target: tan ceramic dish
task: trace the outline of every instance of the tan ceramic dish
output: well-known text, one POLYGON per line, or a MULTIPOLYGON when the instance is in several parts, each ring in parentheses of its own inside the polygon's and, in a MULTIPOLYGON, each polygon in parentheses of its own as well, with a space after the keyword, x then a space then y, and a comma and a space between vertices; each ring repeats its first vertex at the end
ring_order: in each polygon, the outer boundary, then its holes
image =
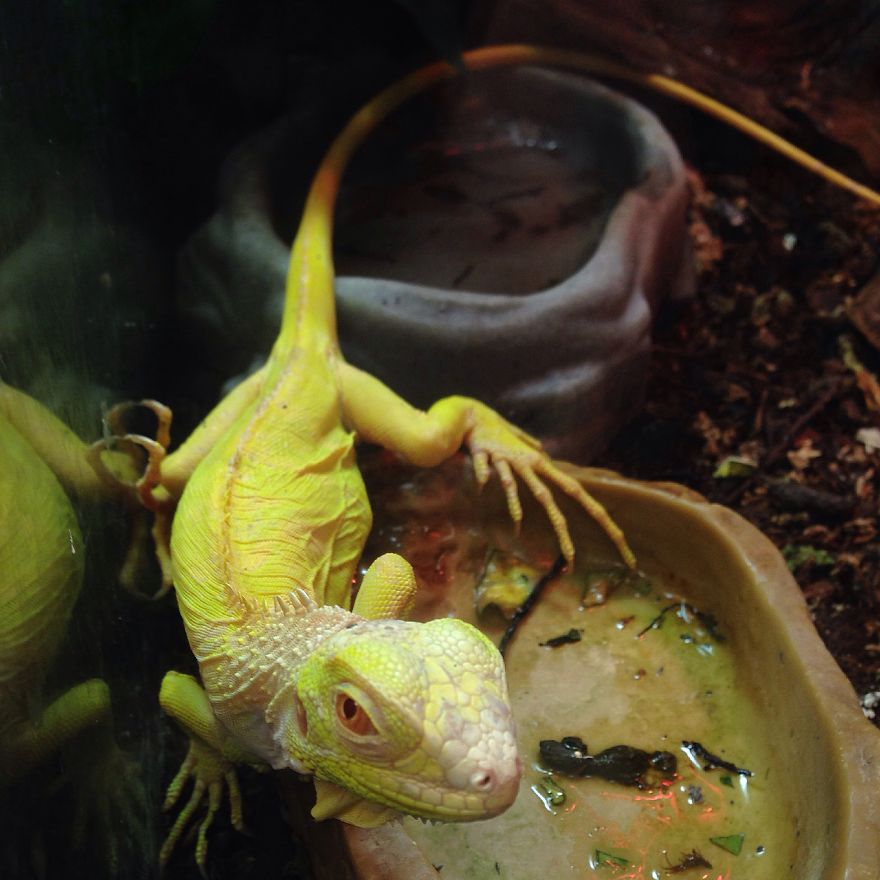
MULTIPOLYGON (((772 757, 774 798, 784 806, 773 821, 780 823, 779 839, 787 841, 777 866, 761 865, 760 875, 816 880, 874 880, 880 876, 880 734, 863 716, 852 688, 819 640, 799 590, 779 553, 762 534, 731 510, 708 503, 682 486, 640 483, 595 469, 571 469, 585 487, 603 502, 624 529, 646 572, 673 572, 691 603, 710 610, 723 623, 738 688, 747 690, 755 715, 738 737, 754 738, 772 757)), ((555 551, 539 510, 527 505, 526 526, 520 539, 503 538, 509 532, 501 500, 493 490, 478 498, 473 492, 468 467, 458 462, 424 477, 366 471, 377 510, 377 537, 371 551, 380 553, 391 544, 409 552, 425 586, 421 616, 455 613, 475 621, 472 594, 479 566, 474 562, 489 544, 546 561, 555 551), (433 552, 419 536, 439 535, 433 552)), ((438 873, 399 823, 369 832, 325 823, 307 830, 317 877, 400 880, 466 880, 448 869, 438 873)), ((579 554, 595 566, 614 560, 599 531, 568 509, 579 554)), ((750 877, 744 860, 710 877, 750 877)), ((572 872, 571 876, 615 876, 621 872, 607 866, 604 871, 572 872)), ((516 694, 519 674, 514 655, 509 661, 512 693, 516 694)), ((481 823, 484 836, 492 833, 492 823, 481 823)), ((693 870, 684 876, 705 876, 693 870)))

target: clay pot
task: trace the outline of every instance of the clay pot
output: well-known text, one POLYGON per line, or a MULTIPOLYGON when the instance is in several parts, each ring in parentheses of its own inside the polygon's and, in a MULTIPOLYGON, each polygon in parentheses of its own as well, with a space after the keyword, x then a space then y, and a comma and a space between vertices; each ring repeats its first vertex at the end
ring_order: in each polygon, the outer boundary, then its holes
MULTIPOLYGON (((543 439, 554 454, 582 460, 602 448, 619 426, 637 410, 642 398, 653 308, 664 295, 687 291, 690 265, 685 249, 686 179, 676 147, 654 116, 632 100, 584 78, 547 69, 527 68, 475 74, 425 95, 390 118, 367 143, 346 178, 335 223, 338 321, 343 352, 350 361, 375 375, 422 408, 451 393, 479 397, 543 439)), ((217 214, 190 240, 181 257, 182 306, 199 338, 209 340, 207 358, 242 371, 268 349, 277 331, 290 239, 299 217, 302 182, 291 181, 291 170, 307 152, 308 130, 290 119, 244 145, 227 163, 217 214)))

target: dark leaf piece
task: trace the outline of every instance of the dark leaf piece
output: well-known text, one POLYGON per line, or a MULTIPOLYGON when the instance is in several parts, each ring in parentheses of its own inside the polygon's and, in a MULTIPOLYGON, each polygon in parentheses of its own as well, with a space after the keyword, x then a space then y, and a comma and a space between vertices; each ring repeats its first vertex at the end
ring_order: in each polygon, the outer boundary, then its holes
POLYGON ((555 561, 551 568, 536 584, 532 591, 520 607, 514 614, 500 641, 498 648, 503 657, 506 649, 516 632, 522 620, 526 617, 540 597, 541 594, 548 584, 554 580, 562 571, 565 567, 565 559, 561 554, 555 561))
POLYGON ((683 854, 679 863, 674 865, 669 865, 666 869, 667 873, 675 874, 680 873, 697 868, 706 868, 711 869, 712 865, 701 854, 698 850, 694 849, 689 853, 683 854))
POLYGON ((573 776, 588 777, 599 777, 612 782, 641 789, 652 787, 656 784, 674 779, 677 766, 676 757, 668 752, 660 751, 650 752, 624 745, 614 746, 594 755, 589 755, 587 745, 578 737, 565 737, 561 741, 545 740, 540 741, 540 754, 542 763, 550 769, 573 776))
POLYGON ((703 768, 706 772, 715 769, 722 769, 726 770, 730 773, 742 776, 750 777, 754 774, 750 770, 738 767, 734 764, 719 757, 710 752, 698 742, 688 741, 682 741, 682 749, 688 753, 692 758, 702 763, 703 768))
POLYGON ((540 646, 545 646, 555 648, 565 644, 575 643, 581 641, 583 630, 581 629, 572 628, 567 632, 549 639, 543 642, 539 642, 540 646))
POLYGON ((718 642, 722 642, 726 640, 718 631, 718 621, 712 614, 701 611, 691 604, 683 601, 679 601, 670 604, 663 608, 655 618, 637 634, 637 639, 643 636, 650 630, 657 629, 661 626, 666 615, 671 611, 676 610, 680 618, 688 614, 698 620, 711 638, 718 642))

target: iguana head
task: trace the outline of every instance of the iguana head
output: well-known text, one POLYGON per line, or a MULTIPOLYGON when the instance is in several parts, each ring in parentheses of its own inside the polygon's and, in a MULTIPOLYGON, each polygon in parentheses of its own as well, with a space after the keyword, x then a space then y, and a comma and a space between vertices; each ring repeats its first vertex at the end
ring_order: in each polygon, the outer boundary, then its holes
POLYGON ((355 620, 349 627, 334 634, 312 653, 297 674, 295 721, 286 727, 287 748, 297 763, 309 767, 318 779, 326 780, 355 794, 348 807, 362 799, 391 809, 374 811, 371 819, 359 821, 351 810, 318 808, 319 815, 336 815, 359 824, 377 824, 377 815, 398 811, 428 819, 458 821, 482 819, 500 813, 513 803, 517 793, 521 772, 502 659, 490 641, 471 625, 455 619, 442 619, 424 623, 355 620))

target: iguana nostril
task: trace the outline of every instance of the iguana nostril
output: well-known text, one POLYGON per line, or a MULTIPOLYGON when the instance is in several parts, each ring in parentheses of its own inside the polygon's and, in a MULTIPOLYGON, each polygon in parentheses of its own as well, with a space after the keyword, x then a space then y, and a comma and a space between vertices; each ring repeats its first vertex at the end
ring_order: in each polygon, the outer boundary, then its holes
POLYGON ((492 791, 495 786, 495 774, 488 770, 481 770, 471 775, 470 780, 470 785, 473 790, 484 792, 492 791))

